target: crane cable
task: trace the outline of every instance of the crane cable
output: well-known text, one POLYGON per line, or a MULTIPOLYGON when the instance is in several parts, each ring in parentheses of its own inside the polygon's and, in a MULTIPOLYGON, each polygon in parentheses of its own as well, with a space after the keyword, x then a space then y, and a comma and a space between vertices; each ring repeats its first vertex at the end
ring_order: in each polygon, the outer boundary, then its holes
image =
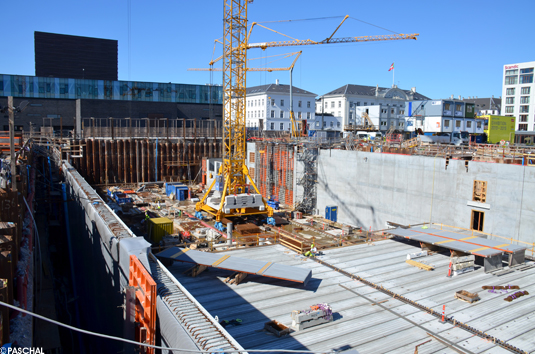
MULTIPOLYGON (((295 22, 302 21, 322 20, 331 19, 342 18, 345 16, 332 16, 328 17, 323 17, 313 18, 288 20, 266 21, 257 22, 258 24, 271 23, 295 22)), ((374 27, 385 30, 392 33, 399 34, 401 33, 394 31, 393 31, 383 27, 379 26, 373 24, 356 18, 351 16, 349 16, 349 18, 362 23, 367 24, 374 27)))

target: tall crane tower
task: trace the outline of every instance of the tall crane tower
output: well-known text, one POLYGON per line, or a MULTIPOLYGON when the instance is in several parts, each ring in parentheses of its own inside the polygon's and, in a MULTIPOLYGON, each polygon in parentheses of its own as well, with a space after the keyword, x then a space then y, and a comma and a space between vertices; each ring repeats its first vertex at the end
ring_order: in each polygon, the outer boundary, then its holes
POLYGON ((254 0, 224 0, 223 77, 223 162, 220 171, 202 199, 196 205, 197 217, 202 210, 215 216, 217 222, 221 222, 223 217, 258 214, 267 214, 268 222, 272 222, 273 209, 267 205, 254 183, 245 164, 246 152, 246 107, 245 103, 246 93, 247 49, 254 48, 261 48, 326 44, 411 39, 417 39, 418 34, 400 34, 375 36, 332 38, 341 25, 348 17, 347 15, 329 38, 319 41, 294 39, 287 41, 255 43, 250 44, 249 40, 252 30, 256 23, 252 23, 248 34, 247 7, 254 0), (214 194, 209 195, 215 187, 214 194))

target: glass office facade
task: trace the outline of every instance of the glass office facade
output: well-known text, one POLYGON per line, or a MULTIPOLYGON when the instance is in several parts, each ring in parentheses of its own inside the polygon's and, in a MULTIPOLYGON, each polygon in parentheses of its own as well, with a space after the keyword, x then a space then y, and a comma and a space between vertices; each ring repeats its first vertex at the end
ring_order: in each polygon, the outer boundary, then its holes
POLYGON ((0 75, 0 96, 72 99, 90 99, 161 102, 192 103, 208 104, 209 103, 222 104, 222 87, 218 86, 162 83, 127 81, 116 81, 60 78, 13 75, 0 75))

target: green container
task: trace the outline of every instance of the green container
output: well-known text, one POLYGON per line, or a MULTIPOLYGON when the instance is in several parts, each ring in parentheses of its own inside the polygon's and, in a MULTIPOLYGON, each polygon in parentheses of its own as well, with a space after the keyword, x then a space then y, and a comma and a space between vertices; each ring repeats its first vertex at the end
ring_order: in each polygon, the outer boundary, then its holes
POLYGON ((167 218, 164 217, 160 218, 152 218, 148 220, 148 236, 154 243, 158 243, 162 240, 165 235, 169 235, 173 233, 173 221, 167 218))
POLYGON ((464 117, 469 118, 474 118, 475 116, 475 105, 472 103, 465 103, 465 108, 464 117))

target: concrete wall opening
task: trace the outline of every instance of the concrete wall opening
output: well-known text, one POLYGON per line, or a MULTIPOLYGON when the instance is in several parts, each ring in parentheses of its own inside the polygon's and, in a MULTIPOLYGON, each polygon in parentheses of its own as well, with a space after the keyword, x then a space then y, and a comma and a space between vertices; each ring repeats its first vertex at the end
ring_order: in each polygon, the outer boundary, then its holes
POLYGON ((484 212, 480 211, 472 210, 471 223, 471 229, 474 230, 479 231, 483 231, 484 223, 484 212))
POLYGON ((484 181, 475 180, 474 182, 473 191, 473 201, 484 203, 486 202, 487 187, 487 183, 488 182, 484 181))

